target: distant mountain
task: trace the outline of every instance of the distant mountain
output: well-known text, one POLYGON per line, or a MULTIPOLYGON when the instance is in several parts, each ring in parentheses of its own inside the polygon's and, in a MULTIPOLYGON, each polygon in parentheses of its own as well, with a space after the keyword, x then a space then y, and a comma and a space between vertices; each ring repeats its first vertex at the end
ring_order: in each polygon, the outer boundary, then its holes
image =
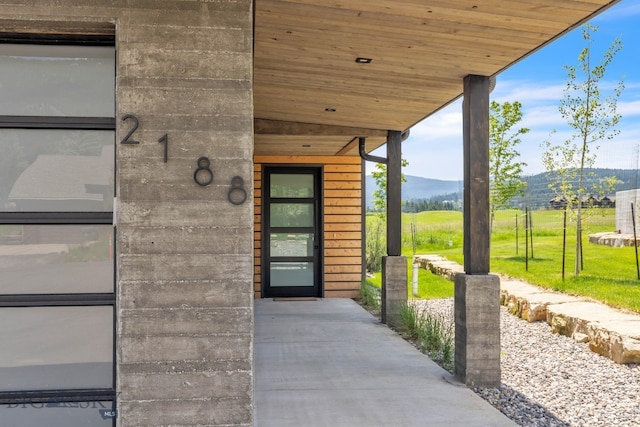
MULTIPOLYGON (((463 188, 463 181, 452 181, 432 179, 408 175, 404 175, 408 182, 402 184, 402 201, 429 199, 452 193, 462 194, 463 188)), ((535 209, 540 208, 548 208, 550 200, 555 197, 552 191, 548 186, 549 180, 546 173, 526 176, 522 179, 528 183, 524 197, 514 197, 510 206, 523 208, 528 207, 535 209)), ((586 170, 588 176, 587 183, 601 180, 605 177, 616 176, 619 182, 614 191, 609 195, 615 195, 615 191, 621 191, 640 188, 640 169, 609 169, 595 168, 586 170)), ((372 207, 373 192, 377 188, 372 176, 366 175, 366 199, 367 207, 372 207)))
MULTIPOLYGON (((429 199, 436 196, 452 193, 462 193, 462 181, 452 181, 432 179, 409 175, 405 175, 407 182, 402 182, 402 200, 410 200, 429 199)), ((366 175, 366 203, 367 207, 372 207, 373 193, 377 188, 374 180, 371 175, 366 175)))
MULTIPOLYGON (((514 207, 545 208, 549 206, 549 201, 556 196, 548 186, 549 182, 546 172, 534 175, 522 177, 528 183, 524 197, 520 197, 514 198, 511 204, 514 207)), ((615 191, 622 191, 639 188, 640 171, 637 169, 614 169, 595 168, 591 169, 585 169, 586 188, 590 188, 593 182, 597 182, 607 177, 615 176, 618 180, 615 190, 606 195, 615 196, 615 191)), ((577 186, 577 182, 573 184, 575 189, 577 186)))

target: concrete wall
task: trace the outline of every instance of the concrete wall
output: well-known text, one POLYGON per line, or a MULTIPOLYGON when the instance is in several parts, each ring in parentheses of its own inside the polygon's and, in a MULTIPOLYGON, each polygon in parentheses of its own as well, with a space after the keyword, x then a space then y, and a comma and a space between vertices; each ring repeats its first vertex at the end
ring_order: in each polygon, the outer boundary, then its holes
POLYGON ((638 208, 638 202, 640 202, 640 190, 629 190, 616 192, 616 230, 619 230, 623 234, 633 234, 633 218, 631 212, 631 205, 633 202, 636 218, 636 230, 640 232, 640 218, 638 208))
POLYGON ((46 32, 75 31, 90 33, 94 29, 115 28, 117 55, 116 119, 117 123, 117 290, 118 295, 117 350, 118 426, 194 425, 252 425, 253 240, 252 155, 252 0, 76 0, 0 1, 0 24, 2 30, 46 32), (193 176, 200 156, 208 156, 214 175, 213 183, 205 188, 194 183, 193 176), (226 199, 232 176, 242 176, 248 196, 246 203, 234 206, 226 199), (125 114, 137 115, 140 125, 133 137, 140 145, 123 145, 119 143, 133 123, 119 120, 125 114), (164 164, 162 146, 157 140, 166 133, 169 138, 168 162, 164 164))

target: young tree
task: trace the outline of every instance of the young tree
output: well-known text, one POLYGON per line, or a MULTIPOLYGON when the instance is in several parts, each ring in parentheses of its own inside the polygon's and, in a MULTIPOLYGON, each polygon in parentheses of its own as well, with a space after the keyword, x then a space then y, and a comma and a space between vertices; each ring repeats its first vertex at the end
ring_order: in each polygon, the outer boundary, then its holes
POLYGON ((591 192, 603 193, 610 190, 616 181, 615 177, 608 178, 590 188, 586 188, 586 169, 594 166, 600 142, 613 139, 619 132, 616 128, 621 116, 617 112, 617 100, 624 88, 623 81, 618 82, 605 98, 601 92, 601 81, 616 53, 622 49, 622 43, 618 38, 614 39, 597 66, 592 64, 593 33, 597 32, 597 27, 587 24, 582 27, 582 36, 586 45, 578 56, 578 66, 565 66, 567 73, 567 84, 564 90, 564 96, 560 103, 559 112, 573 130, 572 135, 561 144, 554 145, 548 140, 543 143, 543 160, 550 182, 549 187, 567 202, 566 210, 575 212, 576 230, 575 276, 579 276, 582 265, 582 243, 583 205, 591 192))
POLYGON ((523 194, 527 183, 521 180, 522 169, 527 163, 518 161, 520 154, 515 147, 521 142, 520 136, 527 133, 531 129, 523 128, 513 131, 513 127, 522 120, 522 106, 520 102, 516 101, 512 103, 506 102, 501 104, 493 100, 490 105, 490 141, 489 154, 490 164, 489 168, 490 180, 490 227, 492 231, 496 210, 508 207, 508 203, 514 196, 523 194))
MULTIPOLYGON (((376 184, 377 188, 373 193, 373 200, 372 200, 375 210, 382 213, 386 213, 387 187, 387 168, 385 164, 381 163, 376 163, 375 168, 372 172, 372 176, 376 184)), ((401 167, 406 167, 409 162, 405 159, 401 159, 401 167)), ((406 182, 406 179, 402 173, 401 178, 401 182, 406 182)))
MULTIPOLYGON (((373 272, 381 271, 381 260, 386 251, 386 241, 385 237, 386 225, 384 220, 386 213, 387 175, 387 169, 385 164, 377 163, 374 170, 372 172, 372 176, 376 184, 377 188, 373 193, 373 201, 374 209, 379 213, 376 217, 367 220, 366 227, 367 231, 365 256, 366 260, 366 267, 368 271, 373 272)), ((408 162, 402 158, 402 167, 408 166, 408 162)), ((406 182, 404 174, 401 176, 402 182, 406 182)))

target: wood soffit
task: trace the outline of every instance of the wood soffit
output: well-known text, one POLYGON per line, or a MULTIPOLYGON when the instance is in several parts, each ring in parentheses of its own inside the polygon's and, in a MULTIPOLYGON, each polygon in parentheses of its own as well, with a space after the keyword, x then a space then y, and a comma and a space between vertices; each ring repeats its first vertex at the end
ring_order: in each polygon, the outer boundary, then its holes
POLYGON ((405 130, 439 110, 461 96, 463 78, 470 74, 493 76, 614 4, 617 0, 358 0, 255 0, 254 67, 255 155, 358 155, 357 136, 367 136, 367 150, 373 150, 384 143, 387 130, 405 130), (358 63, 355 58, 371 58, 371 63, 358 63))

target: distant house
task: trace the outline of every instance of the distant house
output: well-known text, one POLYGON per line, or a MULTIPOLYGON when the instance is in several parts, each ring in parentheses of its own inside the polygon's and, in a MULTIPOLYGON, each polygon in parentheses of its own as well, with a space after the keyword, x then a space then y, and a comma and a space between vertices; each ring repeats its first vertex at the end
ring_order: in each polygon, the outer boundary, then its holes
POLYGON ((632 234, 638 231, 638 225, 640 221, 638 209, 638 203, 640 200, 640 189, 631 189, 633 190, 618 191, 615 196, 616 208, 615 212, 616 220, 616 229, 622 234, 632 234))
MULTIPOLYGON (((582 197, 581 204, 582 208, 595 207, 600 207, 611 208, 615 207, 615 196, 605 196, 601 198, 593 195, 586 195, 582 197)), ((549 201, 549 207, 552 209, 565 209, 568 203, 567 199, 563 196, 557 196, 550 200, 549 201)), ((572 204, 576 204, 573 201, 572 204)))
POLYGON ((616 200, 615 196, 604 196, 600 201, 600 206, 604 208, 615 208, 616 206, 616 200))
POLYGON ((553 209, 559 210, 560 209, 565 209, 567 205, 567 199, 561 196, 557 196, 555 197, 549 201, 550 208, 553 209))
POLYGON ((598 197, 593 195, 586 195, 581 198, 581 205, 583 208, 594 207, 599 207, 600 205, 600 201, 598 197))

